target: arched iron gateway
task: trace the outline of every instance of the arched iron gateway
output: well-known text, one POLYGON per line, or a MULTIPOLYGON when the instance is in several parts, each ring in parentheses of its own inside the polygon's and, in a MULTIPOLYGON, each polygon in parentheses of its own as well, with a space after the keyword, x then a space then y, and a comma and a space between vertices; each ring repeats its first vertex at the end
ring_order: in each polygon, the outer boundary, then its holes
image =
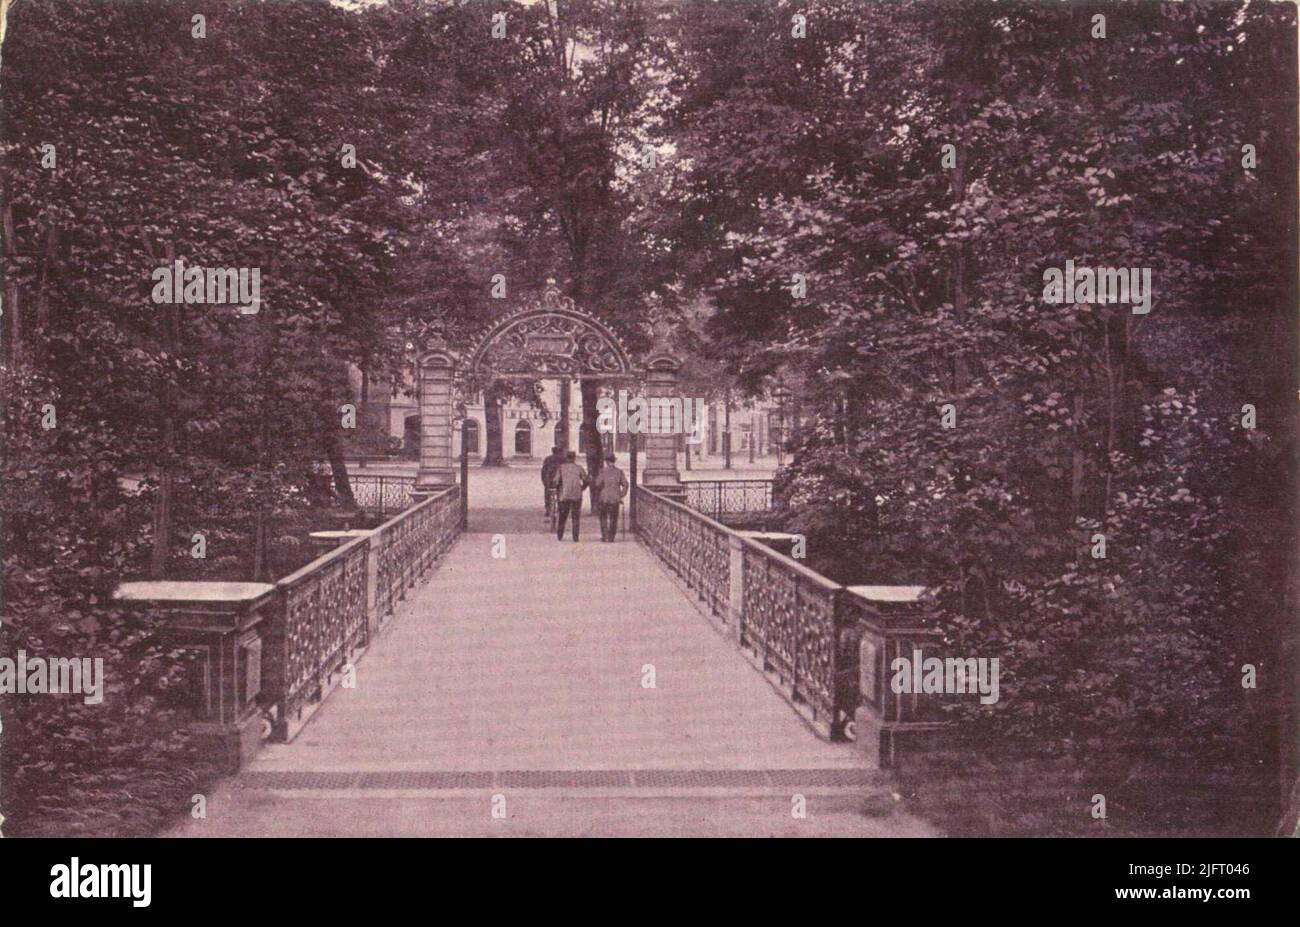
MULTIPOLYGON (((666 330, 657 329, 655 344, 638 366, 616 333, 597 318, 579 309, 554 286, 548 286, 538 300, 498 321, 480 338, 461 365, 442 339, 433 337, 418 358, 418 388, 421 432, 419 468, 415 488, 417 494, 436 492, 455 483, 452 454, 454 380, 458 371, 475 383, 494 379, 562 377, 624 384, 642 382, 646 397, 674 397, 681 363, 668 345, 666 330)), ((676 436, 671 434, 647 434, 643 485, 675 495, 682 485, 676 465, 676 436)))
POLYGON ((615 332, 598 319, 574 307, 573 300, 548 287, 534 306, 524 308, 500 320, 480 339, 469 355, 465 370, 473 377, 524 378, 555 376, 582 379, 638 379, 641 373, 632 364, 627 350, 615 332))

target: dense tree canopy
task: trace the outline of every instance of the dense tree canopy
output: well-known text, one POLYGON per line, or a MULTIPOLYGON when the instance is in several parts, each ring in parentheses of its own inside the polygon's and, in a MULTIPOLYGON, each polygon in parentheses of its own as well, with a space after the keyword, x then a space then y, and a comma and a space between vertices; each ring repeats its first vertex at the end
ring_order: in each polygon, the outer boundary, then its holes
MULTIPOLYGON (((1296 260, 1295 14, 1292 6, 1259 3, 1079 4, 833 0, 552 0, 548 2, 226 3, 197 11, 152 0, 25 0, 10 7, 2 76, 5 645, 78 649, 109 639, 102 601, 118 579, 196 569, 186 552, 193 530, 253 553, 209 566, 266 575, 275 517, 312 501, 318 461, 341 457, 339 405, 349 401, 345 363, 394 374, 407 362, 408 342, 435 324, 458 349, 551 279, 642 349, 650 317, 676 321, 691 383, 754 395, 789 386, 807 417, 792 462, 776 478, 789 529, 807 533, 811 565, 842 582, 921 583, 938 588, 943 630, 952 646, 1004 658, 1006 698, 965 720, 1014 744, 1171 769, 1195 751, 1241 773, 1276 766, 1289 614, 1293 427, 1296 260), (261 268, 261 311, 154 303, 151 271, 179 259, 192 265, 261 268), (1074 265, 1151 270, 1151 310, 1044 301, 1044 271, 1074 265), (1259 666, 1259 689, 1241 688, 1242 665, 1259 666), (143 478, 143 494, 125 494, 122 476, 143 478), (493 275, 505 275, 507 299, 492 298, 493 275)), ((125 678, 148 679, 113 717, 27 721, 74 733, 51 746, 6 735, 5 770, 17 793, 79 768, 74 752, 85 739, 121 744, 137 719, 152 718, 153 756, 173 748, 162 713, 172 669, 145 625, 111 642, 125 678)), ((588 427, 594 422, 594 385, 583 394, 588 427)), ((505 387, 485 382, 491 408, 505 387)))
POLYGON ((1294 343, 1295 252, 1292 9, 1256 4, 1105 5, 951 4, 939 19, 923 4, 826 3, 688 7, 682 18, 681 102, 670 124, 689 168, 674 197, 680 236, 699 251, 696 285, 714 297, 713 335, 749 383, 799 373, 820 415, 780 482, 793 526, 816 538, 814 563, 844 581, 915 581, 940 586, 950 640, 967 651, 1006 656, 1014 695, 969 720, 1046 750, 1168 764, 1190 756, 1243 771, 1275 761, 1275 720, 1290 689, 1279 649, 1293 600, 1287 554, 1260 546, 1259 535, 1290 536, 1292 357, 1269 346, 1294 343), (1147 315, 1126 306, 1053 305, 1043 300, 1044 271, 1070 259, 1080 266, 1151 268, 1154 297, 1147 315), (1242 691, 1243 665, 1273 666, 1262 692, 1242 691), (807 16, 809 42, 785 28, 796 12, 807 16), (1258 428, 1243 428, 1245 404, 1256 408, 1258 428), (1106 38, 1093 37, 1096 14, 1106 15, 1106 38), (1107 541, 1106 559, 1094 557, 1097 536, 1107 541))

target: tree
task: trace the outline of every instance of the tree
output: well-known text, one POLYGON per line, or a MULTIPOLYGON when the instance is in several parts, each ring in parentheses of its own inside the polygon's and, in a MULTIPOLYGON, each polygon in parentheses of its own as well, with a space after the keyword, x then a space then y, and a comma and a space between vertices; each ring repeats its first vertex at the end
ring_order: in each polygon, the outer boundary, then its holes
MULTIPOLYGON (((6 732, 3 778, 11 828, 28 833, 67 806, 67 789, 85 796, 104 832, 127 832, 111 782, 138 775, 142 786, 176 762, 195 765, 166 703, 184 665, 178 655, 160 651, 153 623, 103 608, 115 584, 136 574, 267 577, 271 520, 308 504, 321 449, 335 449, 348 396, 343 364, 396 354, 388 292, 424 203, 407 202, 419 139, 407 124, 463 90, 449 86, 441 101, 384 96, 390 20, 330 6, 246 4, 207 13, 207 38, 193 39, 189 12, 158 3, 117 4, 18 4, 6 21, 3 136, 5 428, 4 495, 6 644, 57 653, 105 653, 111 678, 140 680, 109 712, 70 718, 68 705, 23 701, 6 732), (262 281, 259 310, 153 301, 154 275, 176 257, 190 266, 254 268, 262 281), (187 555, 195 529, 232 554, 197 562, 187 555), (69 761, 89 744, 105 761, 99 769, 69 761), (143 478, 141 495, 123 490, 123 477, 143 478), (40 427, 47 405, 58 425, 40 427), (20 730, 45 730, 49 737, 21 737, 20 730)), ((433 165, 444 167, 462 156, 461 137, 450 132, 433 165)))
POLYGON ((702 245, 686 277, 717 305, 709 332, 743 383, 798 370, 818 411, 776 489, 791 507, 790 528, 808 533, 812 564, 845 582, 919 582, 940 586, 946 629, 963 652, 1050 652, 1019 682, 1028 688, 997 711, 972 713, 976 728, 1077 755, 1085 762, 1142 761, 1153 728, 1166 733, 1158 764, 1167 774, 1199 749, 1207 717, 1237 745, 1236 774, 1248 779, 1265 736, 1281 707, 1242 709, 1221 668, 1190 660, 1192 678, 1162 676, 1137 708, 1123 640, 1107 622, 1139 614, 1151 647, 1184 654, 1205 641, 1239 667, 1249 652, 1281 654, 1277 603, 1293 596, 1284 568, 1249 540, 1261 518, 1283 534, 1285 505, 1261 503, 1254 473, 1285 470, 1294 448, 1288 414, 1279 407, 1295 368, 1278 354, 1260 364, 1258 339, 1293 329, 1294 269, 1271 273, 1294 248, 1294 217, 1274 211, 1295 178, 1242 170, 1241 140, 1257 138, 1284 173, 1293 169, 1290 129, 1264 127, 1292 106, 1291 11, 1216 4, 1074 7, 958 4, 937 18, 932 5, 823 2, 797 6, 815 26, 812 41, 789 36, 790 4, 682 7, 678 96, 668 124, 691 171, 674 186, 672 237, 702 245), (1043 272, 1069 258, 1081 266, 1152 268, 1159 280, 1154 309, 1051 304, 1043 300, 1043 272), (1168 573, 1079 555, 1097 532, 1169 565, 1168 573), (1268 395, 1274 429, 1251 437, 1240 427, 1240 395, 1268 395), (1100 11, 1126 51, 1089 38, 1090 17, 1100 11), (1259 622, 1235 620, 1218 606, 1225 598, 1253 603, 1236 615, 1272 616, 1259 622), (1233 577, 1268 574, 1268 592, 1233 577), (1204 715, 1196 723, 1180 709, 1194 700, 1204 715), (955 413, 955 428, 942 427, 942 408, 955 413), (1262 89, 1286 85, 1286 100, 1262 89), (1086 682, 1061 686, 1061 673, 1086 682), (1179 576, 1177 597, 1163 583, 1179 576))

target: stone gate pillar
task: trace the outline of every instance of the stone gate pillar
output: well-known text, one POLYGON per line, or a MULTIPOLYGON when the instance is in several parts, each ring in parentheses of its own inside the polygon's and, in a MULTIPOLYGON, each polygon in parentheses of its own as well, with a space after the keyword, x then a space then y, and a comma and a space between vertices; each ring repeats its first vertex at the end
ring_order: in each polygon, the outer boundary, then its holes
POLYGON ((438 338, 431 341, 428 350, 418 358, 418 401, 420 416, 419 466, 414 491, 417 496, 427 494, 455 485, 455 475, 452 464, 452 399, 454 360, 444 341, 438 338))
MULTIPOLYGON (((676 447, 677 435, 648 433, 646 437, 646 452, 644 473, 641 482, 645 487, 673 498, 684 498, 685 493, 677 466, 676 447)), ((658 352, 649 357, 646 364, 645 393, 648 398, 672 398, 678 395, 677 376, 682 364, 674 355, 666 352, 658 352)))

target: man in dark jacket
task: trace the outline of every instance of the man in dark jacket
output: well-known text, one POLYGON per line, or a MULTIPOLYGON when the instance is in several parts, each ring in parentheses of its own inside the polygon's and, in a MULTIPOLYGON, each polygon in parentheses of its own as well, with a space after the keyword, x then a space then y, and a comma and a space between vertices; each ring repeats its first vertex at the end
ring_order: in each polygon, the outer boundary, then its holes
POLYGON ((557 469, 564 460, 564 456, 558 447, 553 446, 550 455, 543 460, 541 471, 541 477, 544 493, 544 514, 549 517, 552 513, 552 498, 550 490, 557 469))

